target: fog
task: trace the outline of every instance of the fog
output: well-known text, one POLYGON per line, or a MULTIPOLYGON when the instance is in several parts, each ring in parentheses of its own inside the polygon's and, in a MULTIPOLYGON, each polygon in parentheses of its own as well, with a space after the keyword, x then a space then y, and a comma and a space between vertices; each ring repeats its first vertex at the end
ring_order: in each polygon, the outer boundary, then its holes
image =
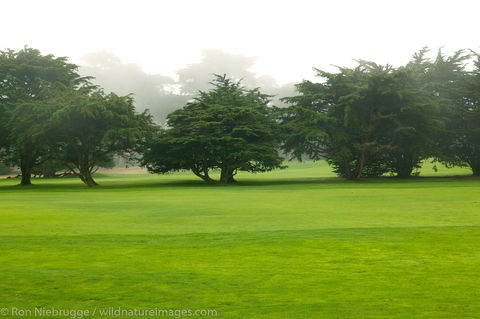
POLYGON ((280 101, 281 97, 294 95, 294 83, 288 83, 281 87, 271 75, 257 75, 253 70, 258 58, 241 55, 229 54, 221 50, 203 49, 202 56, 200 62, 188 64, 185 68, 178 70, 176 78, 158 74, 150 74, 144 71, 138 64, 122 62, 120 58, 113 53, 105 51, 90 53, 83 56, 80 61, 80 73, 84 76, 94 76, 92 82, 102 87, 107 92, 114 92, 121 95, 133 94, 136 106, 140 112, 147 108, 154 115, 157 122, 163 123, 168 113, 183 106, 187 102, 196 96, 199 90, 205 91, 211 88, 210 82, 215 74, 227 74, 230 78, 240 81, 247 88, 261 87, 262 92, 272 95, 272 104, 279 106, 285 105, 280 101))
POLYGON ((260 75, 272 75, 280 85, 313 77, 312 66, 324 69, 334 65, 353 65, 352 59, 374 60, 381 64, 390 63, 396 65, 404 64, 413 52, 425 46, 436 48, 443 46, 450 50, 465 48, 480 49, 477 35, 479 2, 474 0, 449 1, 445 0, 414 0, 392 1, 370 0, 359 1, 349 0, 327 1, 304 0, 294 1, 253 0, 237 1, 212 0, 204 1, 187 0, 165 1, 84 0, 80 2, 55 0, 43 1, 17 0, 2 2, 2 22, 4 27, 1 32, 0 49, 9 48, 17 50, 27 45, 58 56, 67 56, 75 63, 79 63, 82 56, 90 52, 109 51, 121 58, 124 63, 135 63, 148 73, 166 75, 175 79, 178 71, 190 64, 198 63, 202 58, 202 49, 219 49, 234 56, 241 55, 256 58, 252 71, 260 75))
POLYGON ((94 76, 92 82, 100 86, 107 92, 114 92, 120 95, 134 94, 135 104, 138 110, 142 111, 148 108, 155 117, 158 122, 163 122, 167 114, 177 108, 182 106, 190 97, 185 95, 173 94, 172 90, 176 82, 173 78, 157 74, 147 74, 138 64, 128 63, 123 63, 119 57, 112 53, 104 51, 89 53, 82 57, 79 71, 82 76, 94 76))
POLYGON ((18 0, 2 2, 2 21, 4 27, 1 32, 0 49, 21 49, 26 45, 38 49, 43 53, 69 57, 71 62, 82 65, 82 73, 94 75, 97 83, 120 94, 135 93, 138 109, 150 108, 159 120, 171 110, 179 107, 199 89, 207 89, 213 73, 228 74, 236 78, 242 78, 247 87, 261 86, 268 93, 286 96, 292 93, 292 83, 297 83, 303 79, 314 79, 313 67, 331 71, 337 66, 354 66, 354 59, 371 60, 381 64, 403 65, 410 59, 412 53, 425 46, 435 49, 445 46, 445 54, 463 48, 480 49, 477 32, 479 2, 474 0, 449 1, 445 0, 403 1, 355 0, 321 1, 308 0, 290 1, 256 0, 235 1, 213 0, 204 1, 186 0, 169 1, 85 0, 81 2, 54 0, 44 1, 18 0))

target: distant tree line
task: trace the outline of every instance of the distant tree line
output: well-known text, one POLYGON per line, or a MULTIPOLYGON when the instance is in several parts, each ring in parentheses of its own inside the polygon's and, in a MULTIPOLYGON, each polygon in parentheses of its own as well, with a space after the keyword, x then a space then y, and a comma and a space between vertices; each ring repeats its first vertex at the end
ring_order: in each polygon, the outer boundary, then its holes
POLYGON ((281 167, 285 157, 300 159, 306 156, 314 160, 325 159, 339 176, 351 179, 389 174, 404 177, 413 176, 424 160, 433 159, 449 166, 469 166, 475 176, 480 176, 480 55, 462 50, 448 56, 439 51, 435 59, 427 58, 428 48, 414 54, 410 62, 401 67, 384 66, 368 61, 359 61, 355 68, 340 68, 334 73, 316 70, 319 82, 304 81, 296 85, 297 95, 281 98, 286 107, 275 107, 271 102, 273 97, 261 92, 260 88, 246 89, 241 82, 222 75, 215 75, 209 90, 199 91, 197 97, 169 114, 164 128, 156 124, 148 111, 136 112, 132 95, 120 96, 113 93, 106 94, 100 87, 92 84, 92 78, 79 76, 78 67, 66 59, 42 54, 37 50, 27 47, 19 51, 0 51, 0 161, 5 165, 19 167, 21 171, 21 185, 30 185, 32 175, 54 176, 61 171, 76 175, 88 186, 96 186, 92 175, 100 167, 111 167, 114 156, 119 155, 135 160, 155 173, 189 170, 208 183, 233 183, 238 171, 262 172, 281 167), (211 170, 221 171, 218 181, 211 177, 211 170))

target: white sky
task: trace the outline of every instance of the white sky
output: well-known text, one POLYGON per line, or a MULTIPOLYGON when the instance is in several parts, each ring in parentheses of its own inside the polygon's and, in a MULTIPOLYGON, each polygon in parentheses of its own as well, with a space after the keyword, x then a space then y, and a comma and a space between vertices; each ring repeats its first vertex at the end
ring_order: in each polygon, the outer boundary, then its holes
POLYGON ((202 48, 221 49, 229 53, 260 57, 255 70, 260 74, 272 74, 281 84, 313 77, 312 67, 327 68, 331 65, 353 65, 352 59, 367 59, 382 63, 401 64, 406 62, 413 52, 427 45, 435 50, 444 45, 446 52, 462 48, 480 49, 479 18, 480 1, 429 1, 425 0, 409 1, 349 1, 345 0, 313 1, 294 0, 290 1, 211 0, 125 1, 88 0, 68 1, 47 1, 0 0, 0 49, 10 48, 19 49, 26 45, 57 56, 67 56, 75 63, 79 63, 82 54, 105 50, 114 53, 125 62, 140 64, 147 72, 175 76, 175 72, 187 64, 199 61, 202 48))

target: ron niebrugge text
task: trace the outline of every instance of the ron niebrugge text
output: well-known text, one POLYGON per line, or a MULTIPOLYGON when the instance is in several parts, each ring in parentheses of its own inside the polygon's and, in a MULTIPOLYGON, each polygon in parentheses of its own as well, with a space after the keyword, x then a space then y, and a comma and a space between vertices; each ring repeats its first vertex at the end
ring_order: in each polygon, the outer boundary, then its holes
POLYGON ((54 317, 78 319, 89 317, 158 317, 169 317, 179 319, 177 318, 190 317, 216 317, 218 314, 216 310, 212 309, 199 309, 195 310, 189 309, 166 309, 152 308, 148 309, 142 308, 130 308, 112 307, 104 308, 82 309, 70 309, 51 307, 36 307, 30 308, 8 307, 0 308, 0 315, 6 317, 54 317))

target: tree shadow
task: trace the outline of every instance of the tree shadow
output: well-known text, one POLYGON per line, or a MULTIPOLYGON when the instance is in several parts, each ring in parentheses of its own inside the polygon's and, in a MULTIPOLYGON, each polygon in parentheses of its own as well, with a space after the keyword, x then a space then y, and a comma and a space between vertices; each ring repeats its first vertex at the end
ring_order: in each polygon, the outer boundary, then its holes
POLYGON ((398 186, 415 183, 422 183, 464 181, 480 181, 480 177, 461 175, 457 176, 430 176, 403 178, 389 177, 362 178, 357 180, 349 180, 337 177, 279 178, 267 178, 263 177, 258 179, 250 178, 240 179, 234 183, 225 185, 219 184, 211 185, 193 177, 188 179, 164 179, 158 178, 154 180, 147 180, 143 179, 136 181, 132 179, 124 180, 120 177, 107 181, 98 180, 99 185, 94 187, 88 187, 78 180, 78 183, 70 183, 71 179, 42 179, 40 183, 36 183, 40 179, 32 179, 32 185, 26 186, 22 186, 18 184, 13 184, 3 185, 0 181, 0 191, 6 191, 10 190, 21 191, 59 191, 63 192, 115 190, 130 190, 150 188, 166 189, 179 188, 199 188, 212 189, 231 188, 254 187, 285 186, 330 186, 334 185, 344 188, 370 185, 376 187, 383 186, 398 186))

